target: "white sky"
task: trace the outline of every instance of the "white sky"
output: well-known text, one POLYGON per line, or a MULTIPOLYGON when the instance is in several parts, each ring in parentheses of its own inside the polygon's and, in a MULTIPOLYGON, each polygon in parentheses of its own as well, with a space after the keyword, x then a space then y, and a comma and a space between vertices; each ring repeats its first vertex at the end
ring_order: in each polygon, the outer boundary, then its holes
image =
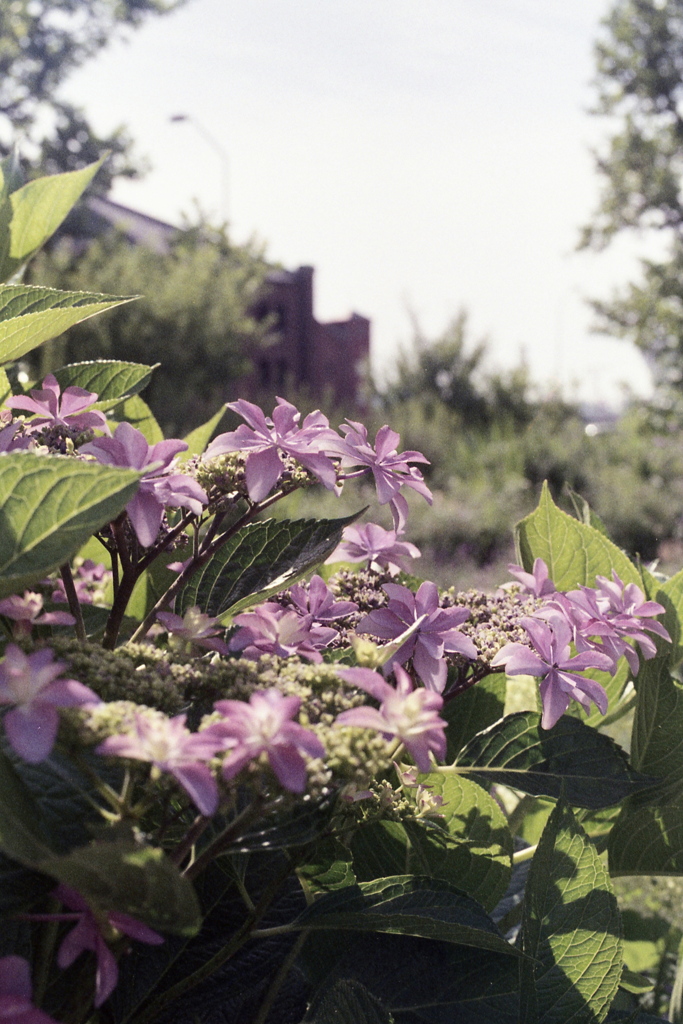
POLYGON ((604 296, 634 274, 633 245, 599 255, 574 253, 578 230, 595 208, 599 188, 588 146, 601 140, 606 128, 585 112, 591 103, 592 46, 608 0, 293 0, 190 0, 185 9, 152 21, 72 75, 62 93, 85 108, 102 133, 124 122, 155 168, 142 182, 117 184, 113 199, 174 223, 195 199, 218 219, 223 203, 221 158, 192 123, 169 123, 171 113, 189 113, 227 153, 229 172, 228 216, 237 242, 255 235, 267 243, 267 256, 291 268, 307 262, 316 267, 316 313, 319 319, 341 318, 355 310, 373 319, 373 366, 382 375, 411 334, 408 308, 417 315, 426 336, 437 336, 462 305, 470 311, 473 339, 490 335, 490 366, 514 366, 524 351, 536 381, 590 401, 619 401, 622 380, 640 394, 649 392, 649 371, 632 345, 589 334, 590 313, 581 296, 604 296))

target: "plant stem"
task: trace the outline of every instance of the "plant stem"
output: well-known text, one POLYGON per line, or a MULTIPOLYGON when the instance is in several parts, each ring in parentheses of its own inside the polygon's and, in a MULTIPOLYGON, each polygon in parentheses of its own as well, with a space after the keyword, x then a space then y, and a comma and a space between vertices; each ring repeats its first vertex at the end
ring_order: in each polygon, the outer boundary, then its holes
POLYGON ((87 640, 80 602, 78 600, 70 565, 67 561, 60 568, 60 573, 63 583, 70 611, 76 621, 75 628, 77 637, 80 642, 84 642, 87 640))

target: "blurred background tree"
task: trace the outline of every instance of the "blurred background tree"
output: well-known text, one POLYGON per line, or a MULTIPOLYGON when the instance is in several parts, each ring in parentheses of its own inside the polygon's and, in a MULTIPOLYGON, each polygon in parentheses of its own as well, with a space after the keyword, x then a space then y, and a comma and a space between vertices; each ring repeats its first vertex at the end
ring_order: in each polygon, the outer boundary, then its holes
POLYGON ((602 194, 592 222, 584 229, 580 245, 600 250, 622 232, 639 232, 652 239, 658 256, 641 261, 641 278, 607 300, 593 302, 599 331, 633 341, 647 357, 655 376, 657 408, 679 420, 683 414, 683 179, 683 0, 618 0, 602 24, 602 35, 596 46, 598 98, 594 113, 608 119, 611 133, 602 152, 596 154, 597 169, 602 181, 602 194))
POLYGON ((143 395, 167 436, 182 436, 212 416, 231 394, 231 384, 251 368, 246 354, 262 341, 269 323, 255 321, 248 311, 269 267, 258 244, 233 245, 224 229, 217 229, 200 220, 179 230, 167 253, 155 252, 144 246, 132 246, 125 237, 113 232, 93 242, 78 256, 67 243, 39 256, 30 267, 28 279, 58 288, 143 296, 137 301, 117 307, 106 316, 84 321, 42 350, 42 362, 32 367, 37 378, 62 363, 101 358, 160 364, 143 395))
POLYGON ((153 15, 166 14, 183 5, 188 0, 1 0, 0 5, 0 155, 4 155, 17 143, 21 144, 22 156, 29 159, 36 173, 55 173, 79 168, 98 159, 107 149, 113 154, 96 180, 94 188, 106 193, 114 176, 121 175, 135 177, 141 166, 132 153, 132 141, 123 126, 107 138, 99 137, 90 125, 84 111, 58 98, 58 89, 71 71, 93 57, 109 43, 153 15))

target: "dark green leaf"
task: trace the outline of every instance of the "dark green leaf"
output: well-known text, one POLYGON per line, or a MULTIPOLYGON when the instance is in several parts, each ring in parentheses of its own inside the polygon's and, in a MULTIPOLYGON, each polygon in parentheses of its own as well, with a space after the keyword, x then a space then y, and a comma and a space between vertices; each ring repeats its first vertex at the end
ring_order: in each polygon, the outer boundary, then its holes
POLYGON ((507 943, 479 903, 445 882, 420 876, 401 875, 348 887, 321 897, 301 914, 291 927, 318 930, 342 930, 379 932, 415 936, 465 945, 509 955, 518 955, 517 951, 507 943))
MULTIPOLYGON (((125 421, 141 432, 150 445, 156 444, 164 439, 163 433, 150 408, 139 395, 134 395, 116 406, 116 416, 118 422, 125 421)), ((114 421, 111 426, 114 427, 114 421)))
POLYGON ((356 879, 353 870, 350 851, 338 840, 330 837, 319 840, 309 858, 297 868, 297 873, 306 892, 316 894, 333 891, 355 883, 356 879))
POLYGON ((384 820, 360 826, 351 843, 355 870, 359 881, 367 881, 388 875, 410 873, 443 879, 479 901, 488 910, 492 910, 505 892, 510 877, 512 846, 512 837, 501 809, 479 785, 465 778, 435 774, 419 777, 420 783, 429 787, 433 795, 442 797, 444 802, 437 810, 443 815, 439 821, 420 820, 399 822, 384 820))
POLYGON ((218 616, 228 612, 233 614, 289 586, 325 559, 339 542, 343 529, 358 517, 352 516, 334 520, 268 520, 247 525, 227 541, 203 567, 196 572, 179 596, 180 613, 197 604, 209 615, 218 616))
POLYGON ((116 407, 123 399, 128 398, 144 389, 150 381, 153 372, 159 364, 152 366, 135 363, 110 360, 97 360, 71 364, 55 371, 54 375, 63 391, 68 386, 76 386, 94 393, 99 397, 93 408, 106 409, 116 407))
POLYGON ((574 806, 598 809, 617 803, 633 792, 652 785, 653 780, 640 775, 631 768, 624 752, 611 738, 568 716, 563 716, 551 730, 542 730, 539 715, 534 712, 519 712, 505 718, 478 735, 466 746, 457 759, 457 767, 469 767, 488 785, 493 782, 514 787, 530 794, 558 797, 564 792, 565 798, 574 806))
POLYGON ((58 336, 69 328, 100 312, 132 300, 132 297, 120 297, 82 292, 66 292, 40 286, 20 284, 0 284, 0 364, 16 361, 44 342, 58 336))
POLYGON ((90 903, 102 910, 126 913, 143 921, 150 926, 181 935, 195 935, 201 926, 201 914, 193 886, 188 880, 182 877, 176 867, 161 850, 125 838, 112 841, 95 841, 84 847, 80 847, 61 857, 53 857, 41 862, 40 869, 81 893, 90 903))
POLYGON ((505 705, 506 687, 506 678, 504 673, 493 673, 485 677, 461 694, 447 702, 440 714, 449 724, 446 731, 447 743, 446 762, 452 762, 465 744, 479 732, 503 718, 505 705))
POLYGON ((364 985, 395 1017, 400 1024, 519 1024, 518 988, 518 962, 511 957, 447 943, 399 935, 316 932, 309 938, 300 960, 309 977, 320 980, 321 990, 330 986, 337 979, 352 979, 364 985))
POLYGON ((358 981, 339 979, 328 987, 324 987, 319 991, 302 1024, 394 1024, 395 1017, 358 981))
POLYGON ((550 576, 558 590, 569 590, 581 585, 594 586, 596 574, 610 576, 613 568, 625 583, 633 582, 642 586, 640 574, 624 553, 598 530, 573 518, 559 509, 553 501, 545 482, 537 509, 518 523, 515 529, 515 540, 519 561, 530 572, 536 557, 546 560, 550 576))
POLYGON ((522 932, 522 947, 528 959, 521 965, 523 1020, 543 1024, 590 1023, 603 1019, 617 991, 622 970, 621 925, 616 898, 611 889, 608 871, 566 804, 560 802, 551 815, 533 859, 527 881, 522 932))
POLYGON ((40 456, 27 452, 5 454, 0 461, 0 597, 21 590, 68 560, 96 530, 115 518, 136 492, 139 477, 135 471, 109 467, 58 456, 40 456))

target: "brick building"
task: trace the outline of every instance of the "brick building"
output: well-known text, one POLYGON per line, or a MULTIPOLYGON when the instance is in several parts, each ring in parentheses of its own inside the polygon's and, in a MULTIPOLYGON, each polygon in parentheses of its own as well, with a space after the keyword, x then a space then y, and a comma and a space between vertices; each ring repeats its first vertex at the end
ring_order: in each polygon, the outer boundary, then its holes
POLYGON ((313 289, 314 267, 302 266, 293 271, 275 270, 268 275, 263 292, 254 307, 254 315, 260 319, 270 318, 272 325, 268 344, 254 356, 255 368, 245 383, 252 393, 283 391, 287 385, 304 389, 314 398, 327 398, 340 405, 362 407, 368 372, 370 348, 370 320, 354 312, 347 320, 321 323, 314 316, 313 289))
MULTIPOLYGON (((345 320, 320 324, 314 317, 313 288, 314 268, 303 266, 294 271, 273 270, 267 277, 263 291, 251 310, 258 319, 269 319, 272 325, 265 348, 250 354, 254 367, 254 371, 238 383, 239 394, 257 398, 282 392, 289 388, 305 390, 313 401, 328 399, 341 406, 363 408, 365 384, 368 378, 370 343, 370 320, 355 313, 345 320)), ((88 196, 70 215, 60 232, 77 251, 108 231, 118 230, 134 245, 142 245, 161 254, 168 252, 178 228, 100 196, 88 196)))

